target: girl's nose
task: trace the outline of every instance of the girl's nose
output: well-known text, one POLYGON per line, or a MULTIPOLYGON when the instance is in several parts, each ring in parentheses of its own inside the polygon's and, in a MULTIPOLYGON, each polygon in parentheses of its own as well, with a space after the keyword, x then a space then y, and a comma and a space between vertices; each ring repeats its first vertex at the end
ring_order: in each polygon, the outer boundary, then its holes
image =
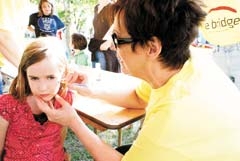
POLYGON ((47 84, 48 83, 43 82, 45 81, 40 81, 38 85, 38 89, 41 91, 44 91, 48 89, 49 88, 47 84))

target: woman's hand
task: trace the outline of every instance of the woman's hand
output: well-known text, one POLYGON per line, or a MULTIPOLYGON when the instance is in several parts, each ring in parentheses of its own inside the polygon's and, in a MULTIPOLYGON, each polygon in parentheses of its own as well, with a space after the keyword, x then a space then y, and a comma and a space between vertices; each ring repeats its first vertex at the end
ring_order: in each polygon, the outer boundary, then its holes
POLYGON ((86 84, 88 80, 87 75, 83 73, 80 73, 76 71, 74 71, 69 73, 68 73, 65 78, 66 82, 69 84, 75 83, 82 84, 86 84))
POLYGON ((91 95, 91 91, 88 86, 87 83, 88 85, 88 78, 86 74, 80 73, 76 71, 73 72, 68 74, 65 79, 68 85, 69 89, 76 91, 79 94, 85 96, 89 96, 91 95))
POLYGON ((58 101, 62 106, 61 108, 57 109, 55 109, 52 102, 51 101, 47 102, 43 101, 41 98, 37 97, 35 97, 36 102, 39 108, 42 112, 46 113, 47 116, 49 121, 55 122, 64 126, 66 126, 70 127, 71 125, 77 117, 79 117, 76 111, 71 105, 58 95, 55 96, 56 101, 58 101))

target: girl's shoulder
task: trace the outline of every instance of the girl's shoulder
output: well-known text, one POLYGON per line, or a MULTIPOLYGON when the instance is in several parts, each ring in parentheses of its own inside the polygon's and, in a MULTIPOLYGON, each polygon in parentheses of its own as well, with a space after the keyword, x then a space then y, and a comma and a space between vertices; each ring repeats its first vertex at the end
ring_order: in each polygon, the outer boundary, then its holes
POLYGON ((4 94, 0 96, 0 109, 5 108, 5 109, 10 108, 13 106, 17 105, 18 103, 19 105, 19 100, 15 98, 10 94, 4 94))
POLYGON ((10 94, 4 94, 0 95, 0 103, 5 102, 7 102, 12 101, 10 102, 14 101, 18 101, 10 94))
POLYGON ((4 94, 0 96, 0 115, 4 117, 5 119, 9 120, 14 114, 18 112, 18 108, 19 100, 15 99, 12 95, 8 94, 4 94))
POLYGON ((60 21, 60 18, 56 15, 52 14, 54 15, 49 16, 55 19, 59 19, 60 21))
POLYGON ((84 51, 85 50, 80 50, 76 51, 76 52, 74 56, 82 55, 86 55, 84 51))
POLYGON ((38 16, 39 12, 34 12, 36 13, 33 13, 29 16, 32 17, 40 17, 38 16))

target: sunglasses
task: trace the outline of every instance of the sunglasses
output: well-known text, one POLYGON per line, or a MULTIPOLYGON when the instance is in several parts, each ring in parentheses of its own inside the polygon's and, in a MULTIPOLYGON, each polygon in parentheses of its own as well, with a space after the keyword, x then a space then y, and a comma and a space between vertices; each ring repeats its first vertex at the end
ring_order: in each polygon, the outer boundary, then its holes
POLYGON ((116 34, 117 33, 113 33, 112 35, 112 39, 116 49, 119 45, 123 44, 126 44, 134 42, 135 41, 131 38, 118 38, 116 34))

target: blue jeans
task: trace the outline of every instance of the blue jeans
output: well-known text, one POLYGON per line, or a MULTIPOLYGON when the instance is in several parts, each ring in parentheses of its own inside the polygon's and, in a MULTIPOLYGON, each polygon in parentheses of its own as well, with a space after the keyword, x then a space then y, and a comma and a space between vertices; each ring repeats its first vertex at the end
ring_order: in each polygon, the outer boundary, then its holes
POLYGON ((93 54, 95 54, 96 61, 93 61, 92 63, 92 67, 95 68, 96 63, 100 63, 101 64, 101 68, 102 70, 106 70, 106 59, 104 53, 100 51, 97 51, 93 54))
POLYGON ((240 43, 235 43, 237 44, 234 44, 226 46, 216 46, 213 51, 213 58, 214 60, 219 66, 229 77, 236 85, 238 88, 239 90, 240 88, 240 43))

